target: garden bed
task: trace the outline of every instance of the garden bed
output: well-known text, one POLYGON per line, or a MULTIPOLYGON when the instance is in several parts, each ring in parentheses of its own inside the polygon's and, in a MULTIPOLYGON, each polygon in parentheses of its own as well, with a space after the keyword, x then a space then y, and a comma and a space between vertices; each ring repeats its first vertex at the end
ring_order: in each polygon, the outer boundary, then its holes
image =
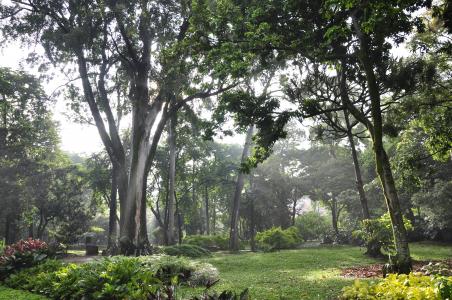
MULTIPOLYGON (((345 268, 341 270, 341 276, 348 278, 366 278, 383 277, 383 272, 382 272, 384 264, 382 262, 377 264, 365 265, 360 266, 356 266, 345 268)), ((439 262, 447 265, 450 271, 452 268, 452 260, 437 260, 433 261, 413 261, 413 272, 420 272, 422 268, 427 265, 431 262, 435 263, 439 262)))

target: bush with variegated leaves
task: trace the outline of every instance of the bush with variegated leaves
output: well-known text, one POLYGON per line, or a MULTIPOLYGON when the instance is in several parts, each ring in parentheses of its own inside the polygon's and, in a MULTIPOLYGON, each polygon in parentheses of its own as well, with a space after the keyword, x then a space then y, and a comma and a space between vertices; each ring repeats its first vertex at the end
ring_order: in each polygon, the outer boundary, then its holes
POLYGON ((355 281, 353 285, 343 289, 343 293, 340 299, 346 300, 359 299, 406 300, 421 300, 425 299, 438 300, 442 300, 451 299, 452 295, 452 277, 438 276, 426 276, 421 273, 410 273, 409 275, 399 274, 391 274, 383 280, 376 282, 371 282, 360 280, 355 281))
POLYGON ((21 240, 14 244, 5 247, 1 256, 0 257, 0 280, 4 278, 13 272, 21 269, 30 267, 38 264, 53 255, 49 249, 48 245, 44 242, 40 240, 31 238, 27 240, 21 240))

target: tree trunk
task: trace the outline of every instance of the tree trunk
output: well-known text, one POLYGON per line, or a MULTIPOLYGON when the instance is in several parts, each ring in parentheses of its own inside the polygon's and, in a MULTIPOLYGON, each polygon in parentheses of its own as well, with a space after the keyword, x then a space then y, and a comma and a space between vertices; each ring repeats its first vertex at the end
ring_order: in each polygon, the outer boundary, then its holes
MULTIPOLYGON (((346 124, 347 131, 347 135, 350 145, 355 174, 356 185, 359 195, 361 204, 363 219, 370 219, 370 215, 368 207, 368 203, 363 186, 362 177, 358 157, 354 140, 352 132, 352 127, 350 123, 348 110, 344 108, 344 116, 346 124)), ((340 78, 340 94, 342 101, 345 107, 349 100, 346 80, 345 67, 345 63, 343 63, 340 78)))
POLYGON ((403 217, 398 196, 389 161, 383 145, 383 132, 382 128, 383 124, 381 109, 381 102, 379 90, 372 63, 369 57, 369 44, 368 37, 362 32, 355 15, 353 21, 355 30, 359 39, 360 47, 359 57, 365 73, 371 102, 371 112, 373 123, 373 127, 369 128, 372 138, 376 164, 377 173, 382 185, 385 198, 392 224, 396 251, 397 255, 395 263, 395 267, 398 272, 407 274, 412 270, 412 266, 406 229, 403 222, 403 217))
MULTIPOLYGON (((255 216, 254 199, 254 195, 252 194, 250 196, 250 247, 252 252, 255 252, 257 248, 256 245, 255 239, 256 231, 255 216)), ((252 193, 253 192, 254 188, 254 178, 253 174, 250 174, 250 193, 252 193)))
MULTIPOLYGON (((238 225, 240 205, 240 198, 244 184, 245 174, 242 172, 240 170, 237 179, 235 191, 233 199, 233 205, 231 213, 230 236, 229 247, 231 251, 238 251, 239 249, 238 225)), ((248 129, 244 146, 241 159, 241 165, 245 162, 249 155, 249 151, 251 146, 253 133, 253 124, 248 129)))
POLYGON ((149 247, 150 244, 147 236, 146 217, 146 196, 147 174, 154 157, 159 137, 162 129, 161 122, 166 122, 166 118, 162 117, 159 121, 156 132, 151 138, 151 131, 159 113, 161 110, 161 106, 155 106, 147 114, 144 107, 137 106, 133 108, 132 125, 132 140, 130 170, 126 201, 124 211, 125 216, 122 224, 123 230, 121 230, 120 245, 121 253, 127 255, 137 255, 148 254, 151 250, 149 247))
POLYGON ((354 167, 356 184, 357 189, 359 194, 362 212, 363 219, 370 219, 370 215, 368 207, 368 202, 365 193, 363 185, 362 177, 357 153, 355 144, 348 116, 348 111, 344 110, 345 117, 347 129, 347 134, 351 150, 352 158, 354 167))
POLYGON ((180 212, 179 201, 175 194, 175 198, 176 214, 177 218, 178 236, 178 243, 179 245, 182 244, 183 235, 182 224, 182 218, 180 212))
POLYGON ((28 231, 28 237, 33 239, 34 237, 34 225, 32 222, 29 226, 28 231))
POLYGON ((109 222, 108 235, 107 250, 108 254, 114 255, 117 254, 117 225, 116 221, 117 217, 117 181, 118 173, 115 166, 113 165, 111 175, 112 179, 111 184, 111 191, 109 207, 109 222))
POLYGON ((209 211, 209 200, 208 187, 209 186, 205 185, 205 215, 206 221, 205 219, 206 233, 208 235, 210 235, 210 220, 209 211))
POLYGON ((175 186, 176 164, 176 131, 177 115, 173 114, 170 119, 169 128, 168 140, 169 148, 169 196, 167 204, 168 215, 167 230, 167 244, 172 246, 175 242, 174 237, 175 213, 175 186))
POLYGON ((331 204, 332 220, 332 224, 334 231, 337 237, 339 235, 338 222, 338 213, 337 200, 335 196, 333 195, 331 199, 331 204))
POLYGON ((215 235, 216 233, 216 206, 215 201, 212 201, 211 207, 213 208, 211 209, 212 215, 212 234, 215 235))
POLYGON ((6 245, 12 244, 13 242, 13 240, 10 235, 10 231, 11 219, 10 214, 7 213, 6 216, 5 225, 4 229, 5 229, 4 235, 5 237, 5 241, 6 245))
POLYGON ((292 214, 291 218, 292 216, 292 224, 290 225, 295 226, 296 214, 296 208, 298 200, 293 200, 292 214))

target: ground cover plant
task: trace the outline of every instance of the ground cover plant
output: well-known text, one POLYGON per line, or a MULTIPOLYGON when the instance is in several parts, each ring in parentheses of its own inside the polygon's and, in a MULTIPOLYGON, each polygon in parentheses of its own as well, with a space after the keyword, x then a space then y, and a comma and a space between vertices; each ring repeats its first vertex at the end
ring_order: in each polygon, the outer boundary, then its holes
POLYGON ((452 277, 438 276, 426 276, 421 273, 411 273, 407 275, 403 274, 390 274, 385 279, 378 282, 373 282, 369 283, 365 281, 359 280, 355 281, 353 285, 343 289, 343 293, 340 298, 345 300, 360 299, 399 299, 397 300, 420 299, 444 300, 452 298, 452 277))
POLYGON ((194 286, 209 286, 218 280, 218 270, 206 263, 190 261, 186 259, 159 255, 158 256, 140 257, 136 258, 117 256, 83 264, 67 264, 54 260, 48 260, 39 265, 16 272, 5 279, 3 283, 10 288, 28 290, 35 293, 41 294, 53 299, 80 299, 85 297, 89 299, 145 299, 155 297, 160 293, 169 297, 174 296, 177 291, 175 287, 179 285, 194 286))

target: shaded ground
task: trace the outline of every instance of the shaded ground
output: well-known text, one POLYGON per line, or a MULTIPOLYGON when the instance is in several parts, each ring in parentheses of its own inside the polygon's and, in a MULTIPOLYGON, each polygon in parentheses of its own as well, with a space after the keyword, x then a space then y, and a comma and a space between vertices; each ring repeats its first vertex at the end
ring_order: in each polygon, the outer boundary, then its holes
MULTIPOLYGON (((341 276, 348 278, 369 278, 378 277, 382 278, 383 276, 382 269, 384 264, 380 263, 381 264, 376 264, 361 266, 357 266, 346 268, 341 270, 341 276)), ((452 270, 452 260, 436 260, 432 261, 413 261, 413 272, 420 272, 422 267, 429 264, 431 262, 435 262, 433 263, 439 262, 443 263, 449 266, 449 270, 452 270)))

